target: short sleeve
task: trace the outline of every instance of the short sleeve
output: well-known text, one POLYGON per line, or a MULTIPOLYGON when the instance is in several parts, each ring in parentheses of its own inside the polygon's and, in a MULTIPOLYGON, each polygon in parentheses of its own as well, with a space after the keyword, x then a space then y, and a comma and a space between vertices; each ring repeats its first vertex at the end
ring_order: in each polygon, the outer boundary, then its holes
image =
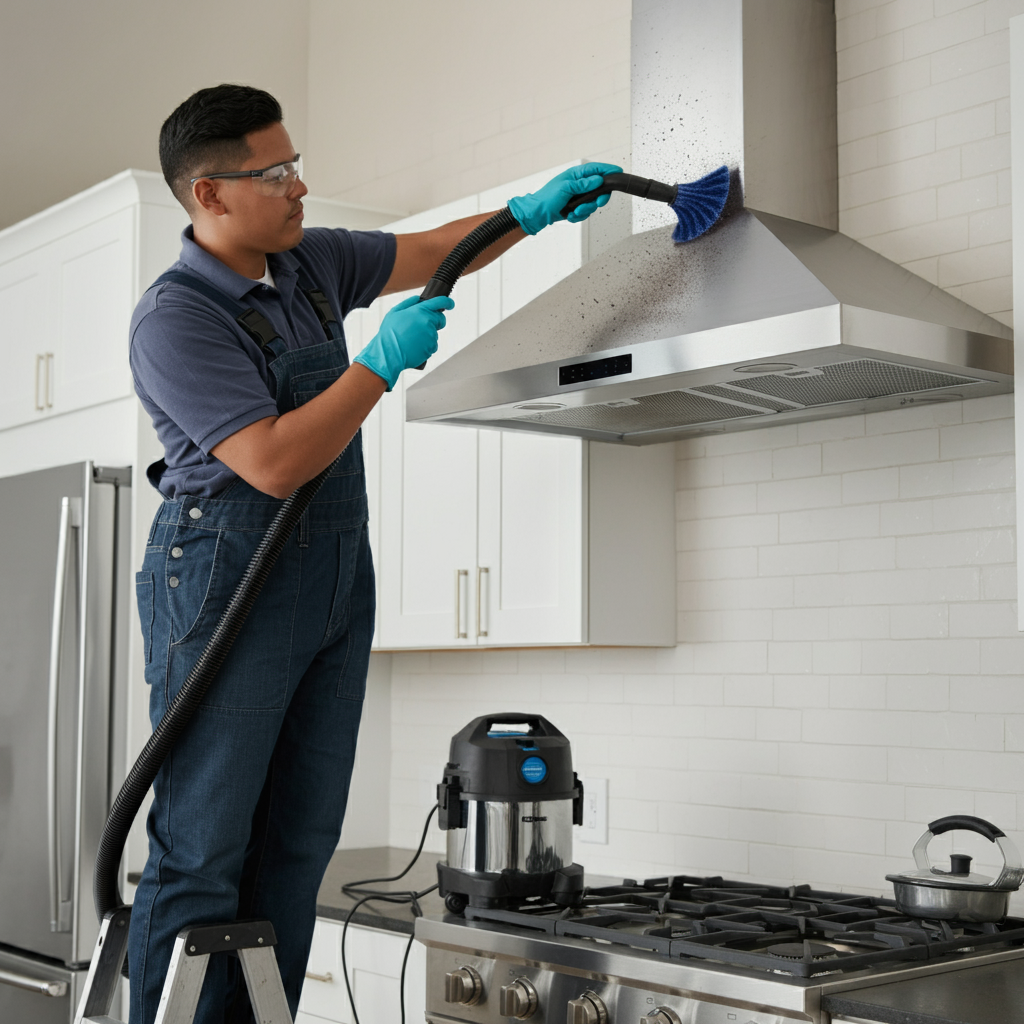
POLYGON ((305 262, 316 280, 322 284, 336 282, 335 298, 343 318, 353 309, 366 307, 378 297, 388 281, 394 266, 396 249, 396 240, 394 234, 378 231, 351 231, 347 229, 310 228, 306 231, 302 243, 292 254, 305 262))

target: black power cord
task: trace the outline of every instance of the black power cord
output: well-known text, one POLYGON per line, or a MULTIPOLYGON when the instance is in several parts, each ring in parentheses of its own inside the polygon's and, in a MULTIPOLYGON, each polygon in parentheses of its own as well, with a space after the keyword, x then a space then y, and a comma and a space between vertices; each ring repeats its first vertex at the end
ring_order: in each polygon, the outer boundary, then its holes
MULTIPOLYGON (((371 884, 395 882, 403 878, 417 862, 423 850, 430 823, 438 808, 436 803, 428 813, 417 849, 407 866, 396 876, 365 879, 344 884, 340 890, 347 896, 358 898, 346 915, 341 938, 341 958, 344 981, 353 1017, 353 1024, 360 1024, 349 977, 346 955, 346 937, 351 920, 360 906, 371 901, 377 901, 411 905, 414 918, 423 916, 418 900, 439 888, 436 884, 418 892, 414 891, 367 889, 371 884)), ((405 981, 407 964, 414 938, 414 933, 407 943, 403 957, 400 978, 400 1024, 405 1024, 405 981)))

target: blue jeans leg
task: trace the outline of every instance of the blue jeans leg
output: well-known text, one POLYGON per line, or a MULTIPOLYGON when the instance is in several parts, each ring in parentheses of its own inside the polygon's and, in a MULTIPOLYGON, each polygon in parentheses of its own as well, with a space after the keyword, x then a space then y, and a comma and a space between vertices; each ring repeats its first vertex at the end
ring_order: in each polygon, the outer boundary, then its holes
MULTIPOLYGON (((279 939, 277 954, 291 1010, 296 1010, 313 928, 317 889, 340 834, 352 766, 373 625, 373 572, 364 528, 311 534, 306 548, 290 543, 283 554, 240 637, 206 699, 157 777, 149 821, 150 855, 135 901, 130 939, 132 1024, 149 1024, 154 1018, 174 936, 186 925, 239 918, 269 918, 279 939), (245 676, 263 666, 286 675, 282 708, 230 707, 246 695, 245 676)), ((223 1024, 232 993, 228 956, 213 956, 195 1024, 223 1024)), ((155 723, 199 651, 166 644, 168 686, 153 685, 151 713, 155 723)), ((237 1020, 251 1019, 245 998, 240 996, 237 1020)), ((206 637, 193 631, 185 648, 201 647, 206 637)), ((160 636, 171 632, 154 624, 154 652, 160 636)), ((260 693, 277 694, 261 684, 260 693)))

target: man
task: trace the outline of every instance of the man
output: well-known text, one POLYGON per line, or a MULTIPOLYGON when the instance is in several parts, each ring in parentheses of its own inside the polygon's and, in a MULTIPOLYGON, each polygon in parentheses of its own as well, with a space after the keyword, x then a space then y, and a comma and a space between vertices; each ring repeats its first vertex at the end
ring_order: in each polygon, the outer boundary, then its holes
MULTIPOLYGON (((158 774, 148 825, 150 853, 134 902, 130 936, 131 1024, 153 1022, 175 935, 185 925, 249 918, 271 919, 278 937, 277 953, 289 1006, 296 1011, 313 929, 317 889, 340 834, 354 754, 374 621, 374 589, 359 427, 403 369, 420 365, 434 352, 451 299, 406 300, 387 313, 376 336, 350 364, 340 323, 351 309, 368 305, 380 294, 422 287, 450 249, 489 213, 409 235, 318 229, 303 232, 301 166, 273 96, 251 87, 223 85, 195 93, 172 113, 160 131, 163 176, 191 217, 179 261, 144 295, 132 317, 130 359, 138 396, 153 419, 166 456, 147 473, 165 499, 153 522, 137 587, 154 727, 186 678, 282 499, 339 459, 278 560, 242 632, 188 728, 158 774)), ((509 201, 521 228, 497 243, 469 269, 481 267, 517 241, 556 221, 569 198, 597 187, 614 165, 589 164, 561 174, 536 193, 509 201)), ((196 1020, 200 1024, 253 1020, 236 962, 212 957, 196 1020)), ((607 199, 577 207, 569 219, 582 221, 607 199)))

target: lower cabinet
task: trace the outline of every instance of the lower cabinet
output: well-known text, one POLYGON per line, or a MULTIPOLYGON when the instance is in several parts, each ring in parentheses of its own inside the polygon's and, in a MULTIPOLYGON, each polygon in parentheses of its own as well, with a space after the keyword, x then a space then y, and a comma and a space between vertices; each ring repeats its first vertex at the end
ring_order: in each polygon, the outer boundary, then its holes
MULTIPOLYGON (((402 961, 409 939, 408 935, 355 926, 349 926, 345 947, 349 979, 361 1024, 399 1023, 400 1018, 399 987, 402 961)), ((354 1024, 342 970, 341 951, 342 924, 318 918, 316 925, 301 998, 295 1024, 319 1024, 324 1021, 354 1024)), ((413 941, 407 966, 405 984, 405 1017, 407 1024, 416 1024, 424 1019, 425 991, 425 947, 413 941)))

